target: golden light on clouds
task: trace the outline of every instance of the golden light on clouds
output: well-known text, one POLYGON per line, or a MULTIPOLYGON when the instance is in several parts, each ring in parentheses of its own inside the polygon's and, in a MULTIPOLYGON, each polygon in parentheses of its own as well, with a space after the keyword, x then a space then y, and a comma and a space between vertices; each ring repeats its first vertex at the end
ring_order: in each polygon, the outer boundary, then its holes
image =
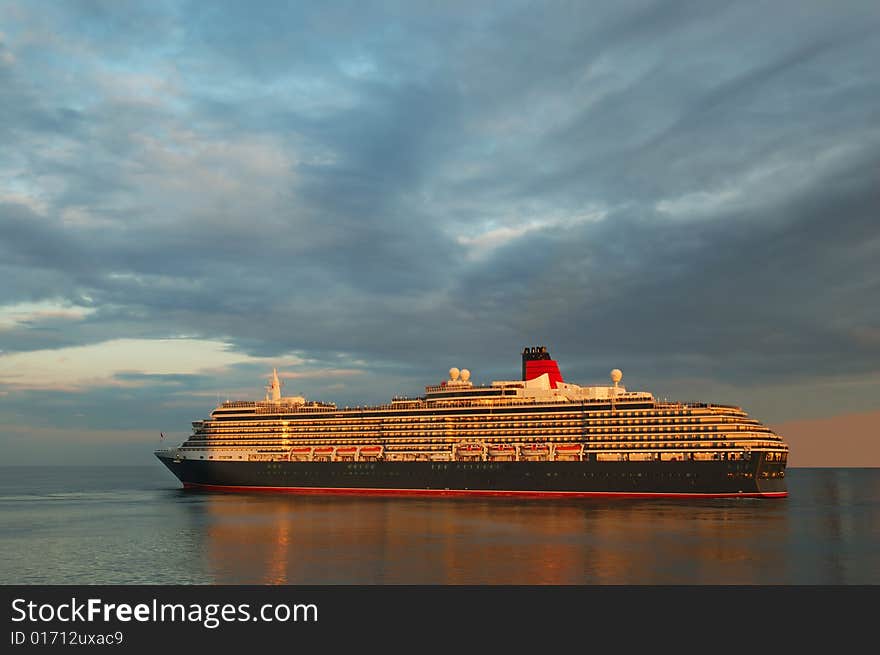
POLYGON ((171 374, 189 374, 220 370, 231 365, 265 361, 268 367, 273 360, 251 357, 230 349, 229 345, 221 341, 190 339, 116 339, 102 343, 47 350, 0 354, 0 383, 16 389, 62 389, 73 390, 97 386, 136 386, 138 382, 113 379, 117 374, 134 373, 154 375, 171 374))

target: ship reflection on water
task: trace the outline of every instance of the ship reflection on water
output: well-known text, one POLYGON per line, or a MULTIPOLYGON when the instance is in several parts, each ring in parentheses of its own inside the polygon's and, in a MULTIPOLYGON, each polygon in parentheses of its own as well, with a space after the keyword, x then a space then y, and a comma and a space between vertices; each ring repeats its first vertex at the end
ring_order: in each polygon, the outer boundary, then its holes
POLYGON ((471 499, 244 495, 182 491, 163 468, 153 467, 5 468, 0 476, 0 548, 0 582, 8 584, 806 584, 880 584, 880 469, 792 469, 787 477, 790 493, 787 499, 762 500, 612 501, 528 501, 508 499, 471 499))
POLYGON ((562 503, 435 499, 431 500, 335 497, 308 497, 202 494, 202 502, 188 505, 194 511, 202 512, 204 565, 216 583, 239 584, 395 584, 420 583, 453 584, 651 584, 712 583, 763 584, 787 579, 787 562, 779 543, 789 531, 785 501, 710 501, 682 504, 672 502, 562 503))
POLYGON ((880 537, 880 469, 794 469, 790 475, 791 495, 786 499, 530 501, 508 499, 414 498, 205 493, 168 490, 165 507, 167 530, 176 532, 175 561, 187 572, 186 580, 223 584, 879 584, 880 563, 875 554, 880 537))

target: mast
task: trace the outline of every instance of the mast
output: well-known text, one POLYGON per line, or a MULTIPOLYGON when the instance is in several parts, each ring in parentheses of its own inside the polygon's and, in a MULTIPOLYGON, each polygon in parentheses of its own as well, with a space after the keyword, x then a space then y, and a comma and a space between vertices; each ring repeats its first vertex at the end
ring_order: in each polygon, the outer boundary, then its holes
POLYGON ((266 401, 277 402, 281 400, 281 384, 278 377, 276 368, 273 368, 273 375, 270 384, 266 386, 267 392, 266 401))

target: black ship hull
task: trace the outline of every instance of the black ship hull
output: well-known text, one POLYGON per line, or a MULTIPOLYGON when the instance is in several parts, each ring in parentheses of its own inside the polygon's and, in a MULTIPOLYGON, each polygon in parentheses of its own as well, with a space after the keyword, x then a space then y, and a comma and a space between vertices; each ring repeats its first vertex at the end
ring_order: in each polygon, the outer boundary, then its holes
POLYGON ((766 461, 758 452, 748 461, 657 461, 641 462, 619 461, 390 462, 386 461, 358 462, 234 461, 178 460, 164 454, 156 455, 188 489, 245 492, 466 496, 509 496, 542 498, 605 497, 652 498, 661 497, 756 497, 779 498, 787 496, 784 463, 766 461))

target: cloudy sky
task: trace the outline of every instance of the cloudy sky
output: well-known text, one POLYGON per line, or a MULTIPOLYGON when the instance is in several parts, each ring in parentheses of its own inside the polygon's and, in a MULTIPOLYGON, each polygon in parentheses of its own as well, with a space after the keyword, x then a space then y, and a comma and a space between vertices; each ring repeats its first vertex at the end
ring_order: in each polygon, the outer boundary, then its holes
POLYGON ((257 398, 273 365, 281 370, 286 392, 349 405, 383 401, 396 394, 416 395, 453 365, 470 368, 476 381, 517 378, 522 346, 547 344, 571 382, 604 382, 611 367, 623 368, 625 385, 673 399, 737 403, 770 425, 823 425, 829 439, 846 444, 848 417, 860 416, 861 440, 880 423, 880 10, 875 1, 605 2, 284 3, 200 2, 6 2, 0 4, 0 442, 3 462, 148 462, 160 430, 179 442, 220 398, 257 398))

